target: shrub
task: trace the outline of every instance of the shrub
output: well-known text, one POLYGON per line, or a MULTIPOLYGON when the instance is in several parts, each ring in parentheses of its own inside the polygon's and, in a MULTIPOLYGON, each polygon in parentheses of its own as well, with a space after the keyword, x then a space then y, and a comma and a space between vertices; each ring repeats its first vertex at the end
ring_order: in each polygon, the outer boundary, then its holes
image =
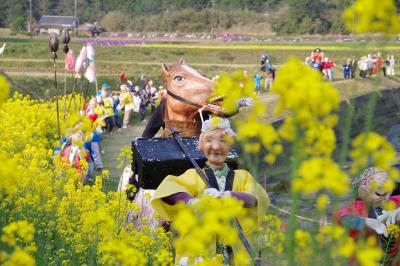
POLYGON ((112 11, 108 13, 107 13, 101 21, 101 23, 107 30, 112 31, 124 31, 128 29, 130 24, 130 19, 128 15, 122 12, 118 11, 112 11))
POLYGON ((26 22, 25 18, 20 16, 21 17, 17 17, 11 24, 11 28, 14 32, 18 32, 19 33, 25 31, 25 28, 26 22))

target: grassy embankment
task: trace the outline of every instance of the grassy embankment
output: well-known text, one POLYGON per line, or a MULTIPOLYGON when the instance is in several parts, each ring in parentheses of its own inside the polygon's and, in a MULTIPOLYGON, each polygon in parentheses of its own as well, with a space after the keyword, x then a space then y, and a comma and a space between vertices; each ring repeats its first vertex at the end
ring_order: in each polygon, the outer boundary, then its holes
MULTIPOLYGON (((246 70, 252 75, 259 71, 259 61, 261 54, 268 53, 273 64, 278 67, 289 58, 294 56, 302 60, 309 55, 311 50, 318 46, 326 51, 326 55, 336 63, 335 72, 336 80, 342 80, 342 70, 341 66, 347 58, 354 56, 360 57, 369 53, 381 51, 385 57, 387 52, 393 52, 396 58, 400 58, 400 48, 392 44, 377 43, 298 43, 294 44, 282 43, 265 44, 243 43, 224 43, 220 41, 210 41, 206 43, 204 41, 200 43, 187 42, 178 44, 164 43, 151 43, 143 45, 113 47, 109 46, 96 46, 96 65, 99 83, 107 82, 117 89, 118 83, 118 72, 125 71, 131 79, 137 80, 142 73, 148 78, 154 79, 157 85, 162 84, 160 63, 164 62, 171 63, 177 62, 183 56, 188 64, 210 77, 223 72, 230 72, 241 69, 246 70)), ((6 42, 7 46, 5 52, 0 60, 0 71, 5 72, 13 85, 13 89, 37 97, 46 97, 54 95, 53 86, 53 65, 47 45, 47 37, 35 37, 32 41, 28 38, 6 37, 0 37, 0 43, 6 42)), ((62 44, 60 47, 57 63, 58 78, 62 89, 64 80, 62 44)), ((73 38, 70 46, 77 54, 85 39, 77 39, 73 38)), ((72 77, 69 73, 68 84, 68 92, 72 89, 72 77)), ((89 89, 94 90, 93 84, 89 89)), ((86 88, 86 80, 83 87, 86 88)), ((80 84, 78 80, 78 89, 80 84)))

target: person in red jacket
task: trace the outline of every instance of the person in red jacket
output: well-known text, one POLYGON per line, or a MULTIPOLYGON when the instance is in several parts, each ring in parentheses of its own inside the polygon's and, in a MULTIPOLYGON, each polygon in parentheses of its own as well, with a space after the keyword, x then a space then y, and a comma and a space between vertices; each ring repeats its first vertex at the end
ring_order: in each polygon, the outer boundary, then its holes
MULTIPOLYGON (((400 242, 398 240, 398 236, 388 235, 387 228, 387 224, 397 224, 400 220, 400 195, 391 196, 392 191, 385 190, 384 185, 388 178, 387 172, 377 168, 372 167, 367 169, 363 172, 358 180, 353 183, 354 187, 357 192, 357 199, 349 205, 339 210, 335 215, 334 220, 339 224, 349 230, 350 236, 357 240, 358 239, 372 236, 376 237, 381 248, 386 253, 382 265, 395 265, 400 266, 400 259, 398 255, 400 242), (383 205, 389 201, 397 208, 392 211, 387 211, 383 210, 383 205)), ((350 265, 353 265, 355 259, 352 257, 350 265)))
POLYGON ((333 69, 334 65, 333 62, 326 57, 325 57, 321 65, 322 70, 324 79, 334 80, 333 79, 333 69))

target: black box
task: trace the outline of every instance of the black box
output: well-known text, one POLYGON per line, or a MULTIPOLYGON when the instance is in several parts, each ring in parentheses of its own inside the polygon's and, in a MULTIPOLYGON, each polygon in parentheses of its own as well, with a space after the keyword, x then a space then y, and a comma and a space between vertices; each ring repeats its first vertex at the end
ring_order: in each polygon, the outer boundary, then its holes
MULTIPOLYGON (((139 186, 145 189, 156 189, 162 181, 167 175, 182 175, 186 170, 194 167, 184 153, 174 138, 144 138, 140 137, 134 139, 132 143, 133 161, 132 165, 134 173, 138 175, 139 186)), ((186 138, 182 138, 182 141, 186 147, 191 157, 194 158, 201 168, 205 166, 206 159, 203 153, 198 148, 199 137, 188 137, 186 138)), ((228 165, 233 169, 237 169, 237 164, 238 154, 233 150, 231 150, 228 156, 227 161, 228 165)))

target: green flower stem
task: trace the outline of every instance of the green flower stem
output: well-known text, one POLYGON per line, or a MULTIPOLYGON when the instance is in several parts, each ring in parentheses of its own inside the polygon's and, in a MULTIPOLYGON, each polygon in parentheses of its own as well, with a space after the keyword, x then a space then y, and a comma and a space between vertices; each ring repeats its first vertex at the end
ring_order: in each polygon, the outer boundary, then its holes
POLYGON ((388 256, 389 247, 393 237, 393 235, 389 235, 389 238, 386 245, 384 252, 384 257, 382 261, 382 265, 386 265, 386 261, 388 258, 387 254, 388 256))
MULTIPOLYGON (((288 265, 293 266, 291 265, 296 265, 296 247, 295 234, 297 222, 297 216, 299 204, 299 193, 293 190, 295 189, 291 185, 291 214, 289 220, 288 234, 286 243, 287 247, 288 257, 288 265)), ((297 125, 295 127, 295 137, 294 141, 292 145, 292 151, 291 172, 291 176, 290 176, 292 183, 297 177, 297 173, 299 166, 301 162, 300 145, 299 134, 299 129, 297 125)))

